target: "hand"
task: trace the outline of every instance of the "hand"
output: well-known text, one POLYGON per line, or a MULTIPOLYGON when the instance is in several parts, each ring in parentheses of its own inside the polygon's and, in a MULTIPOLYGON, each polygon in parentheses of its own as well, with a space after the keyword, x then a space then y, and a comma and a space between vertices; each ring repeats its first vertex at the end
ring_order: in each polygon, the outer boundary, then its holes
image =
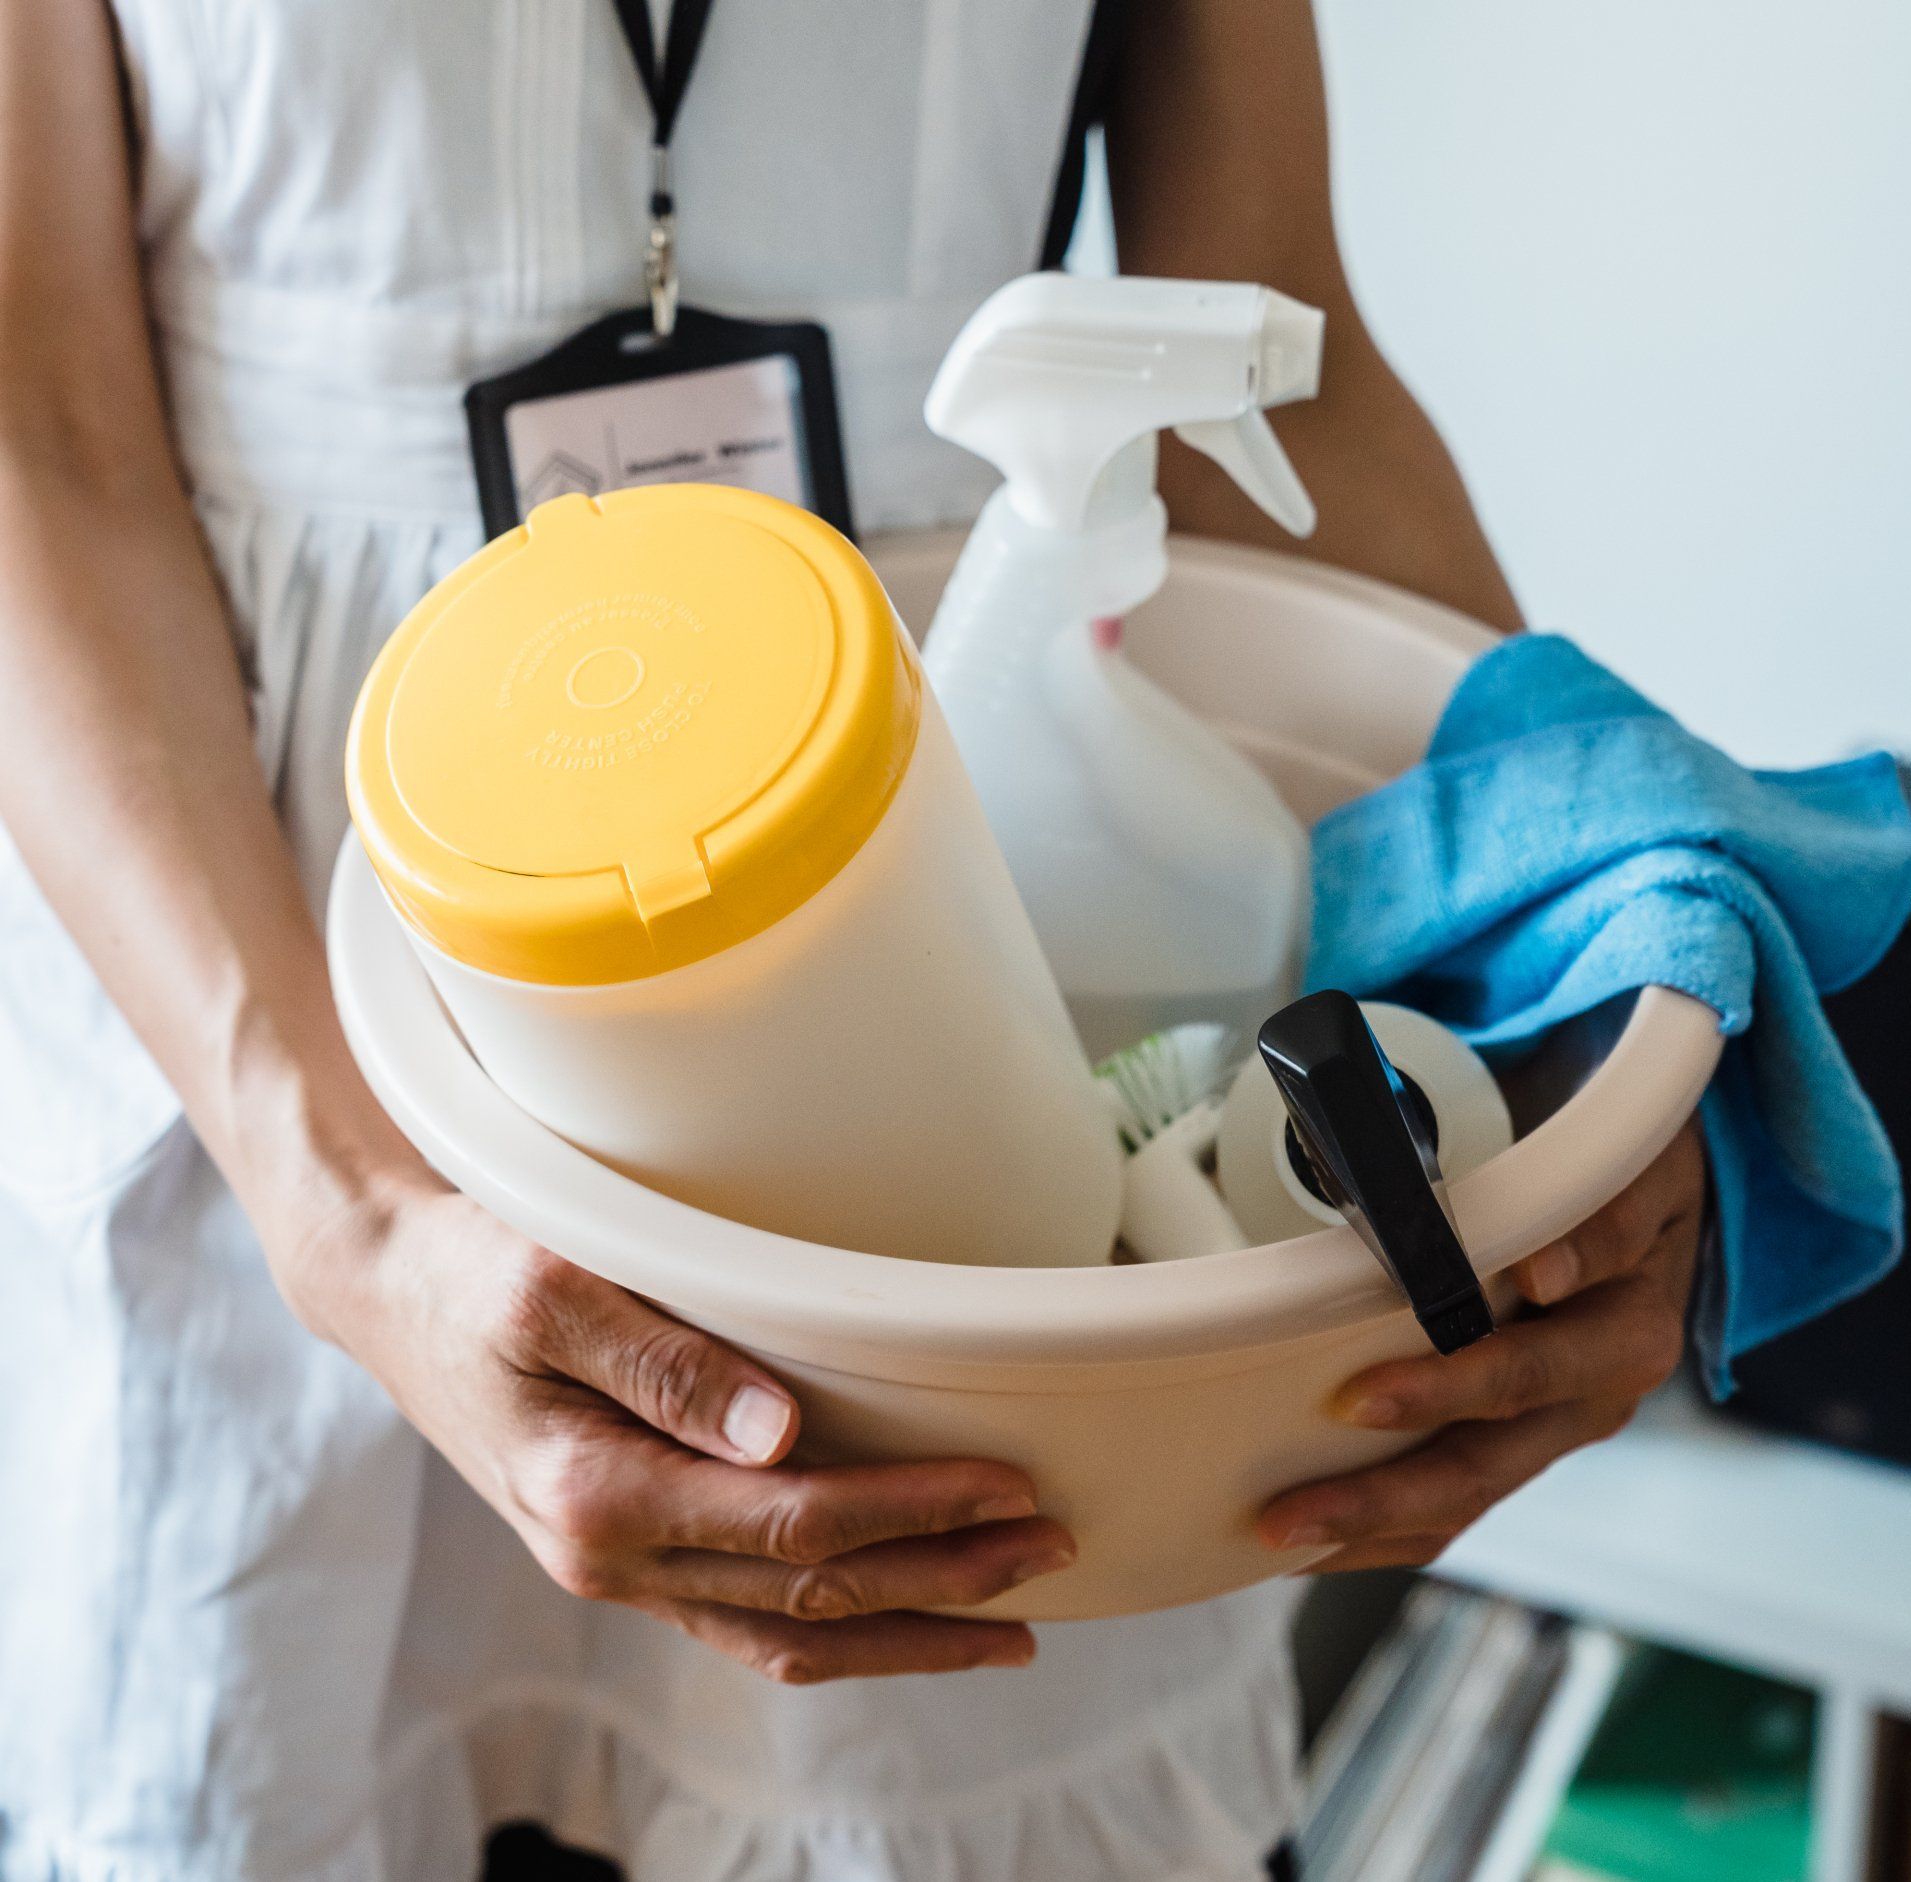
POLYGON ((1507 1323, 1493 1336, 1446 1358, 1435 1355, 1377 1366, 1347 1382, 1329 1407, 1336 1416, 1365 1428, 1435 1432, 1419 1447, 1376 1467, 1288 1491, 1265 1508, 1257 1531, 1270 1548, 1337 1543, 1316 1573, 1427 1564, 1480 1515, 1567 1452, 1616 1433, 1627 1422, 1641 1399, 1669 1379, 1681 1357, 1705 1200, 1705 1157, 1697 1122, 1691 1122, 1636 1181, 1569 1236, 1533 1254, 1511 1272, 1522 1296, 1540 1311, 1507 1323))
POLYGON ((1038 1517, 1027 1476, 1004 1464, 962 1460, 822 1469, 782 1464, 797 1435, 798 1407, 774 1377, 715 1341, 535 1245, 420 1170, 368 1201, 356 1197, 300 1236, 266 1238, 281 1285, 307 1322, 334 1338, 379 1377, 402 1411, 514 1528, 549 1574, 571 1593, 653 1613, 773 1679, 798 1685, 842 1677, 1026 1665, 1034 1637, 1023 1625, 944 1618, 911 1610, 977 1603, 1073 1559, 1067 1532, 1038 1517))

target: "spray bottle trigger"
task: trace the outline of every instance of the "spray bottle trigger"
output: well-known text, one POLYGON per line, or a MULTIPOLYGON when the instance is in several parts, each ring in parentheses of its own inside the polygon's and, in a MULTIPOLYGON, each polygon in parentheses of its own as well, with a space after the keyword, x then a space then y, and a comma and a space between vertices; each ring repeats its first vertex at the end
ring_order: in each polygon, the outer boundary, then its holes
POLYGON ((1316 507, 1261 411, 1252 408, 1231 419, 1195 421, 1175 426, 1176 435, 1220 465, 1262 510, 1298 538, 1311 536, 1317 521, 1316 507))

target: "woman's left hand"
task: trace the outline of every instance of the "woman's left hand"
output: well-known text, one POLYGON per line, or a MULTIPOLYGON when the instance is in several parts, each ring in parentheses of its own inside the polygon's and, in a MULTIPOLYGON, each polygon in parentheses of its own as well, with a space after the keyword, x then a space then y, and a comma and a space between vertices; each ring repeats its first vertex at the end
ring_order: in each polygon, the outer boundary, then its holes
POLYGON ((1449 1357, 1430 1356, 1376 1366, 1346 1383, 1328 1407, 1335 1417, 1365 1428, 1430 1432, 1427 1442, 1387 1463, 1285 1492, 1265 1508, 1257 1532, 1270 1548, 1338 1544, 1312 1573, 1427 1564, 1484 1512, 1567 1452, 1618 1432, 1644 1397, 1668 1379, 1680 1360, 1705 1204, 1705 1163, 1700 1129, 1693 1119, 1639 1178, 1572 1234, 1527 1258, 1511 1274, 1522 1295, 1539 1311, 1508 1321, 1495 1335, 1449 1357))

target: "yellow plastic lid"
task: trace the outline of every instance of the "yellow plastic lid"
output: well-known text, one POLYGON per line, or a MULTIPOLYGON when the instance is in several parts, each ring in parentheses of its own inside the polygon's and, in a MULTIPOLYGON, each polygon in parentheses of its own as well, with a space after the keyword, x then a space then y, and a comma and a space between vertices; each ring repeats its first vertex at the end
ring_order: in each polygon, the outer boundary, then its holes
POLYGON ((913 752, 921 715, 921 676, 879 581, 855 548, 818 518, 771 497, 712 485, 671 485, 548 502, 434 588, 391 636, 361 689, 347 747, 347 788, 353 820, 390 898, 419 933, 454 959, 504 977, 555 985, 601 984, 649 976, 713 955, 769 927, 813 895, 853 857, 883 816, 913 752))

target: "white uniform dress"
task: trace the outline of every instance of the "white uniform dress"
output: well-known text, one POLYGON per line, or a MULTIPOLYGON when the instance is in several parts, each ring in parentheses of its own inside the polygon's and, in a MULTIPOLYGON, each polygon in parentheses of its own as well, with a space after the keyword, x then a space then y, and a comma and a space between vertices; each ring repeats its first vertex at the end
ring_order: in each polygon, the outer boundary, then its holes
MULTIPOLYGON (((349 1360, 304 1334, 277 1299, 251 1232, 150 1065, 8 850, 0 861, 0 1879, 17 1882, 471 1882, 489 1825, 528 1816, 658 1882, 1249 1882, 1291 1812, 1290 1586, 1276 1585, 1165 1616, 1046 1629, 1034 1670, 780 1690, 647 1618, 565 1597, 349 1360)), ((413 601, 480 543, 459 402, 467 380, 526 358, 638 291, 649 116, 605 0, 115 0, 137 132, 142 250, 179 450, 254 687, 260 752, 315 901, 345 825, 340 762, 348 710, 371 656, 413 601)), ((686 293, 723 311, 818 317, 836 343, 854 499, 866 532, 972 515, 990 474, 925 431, 918 414, 931 371, 967 311, 1036 254, 1087 17, 1082 0, 719 0, 677 140, 686 293)))

